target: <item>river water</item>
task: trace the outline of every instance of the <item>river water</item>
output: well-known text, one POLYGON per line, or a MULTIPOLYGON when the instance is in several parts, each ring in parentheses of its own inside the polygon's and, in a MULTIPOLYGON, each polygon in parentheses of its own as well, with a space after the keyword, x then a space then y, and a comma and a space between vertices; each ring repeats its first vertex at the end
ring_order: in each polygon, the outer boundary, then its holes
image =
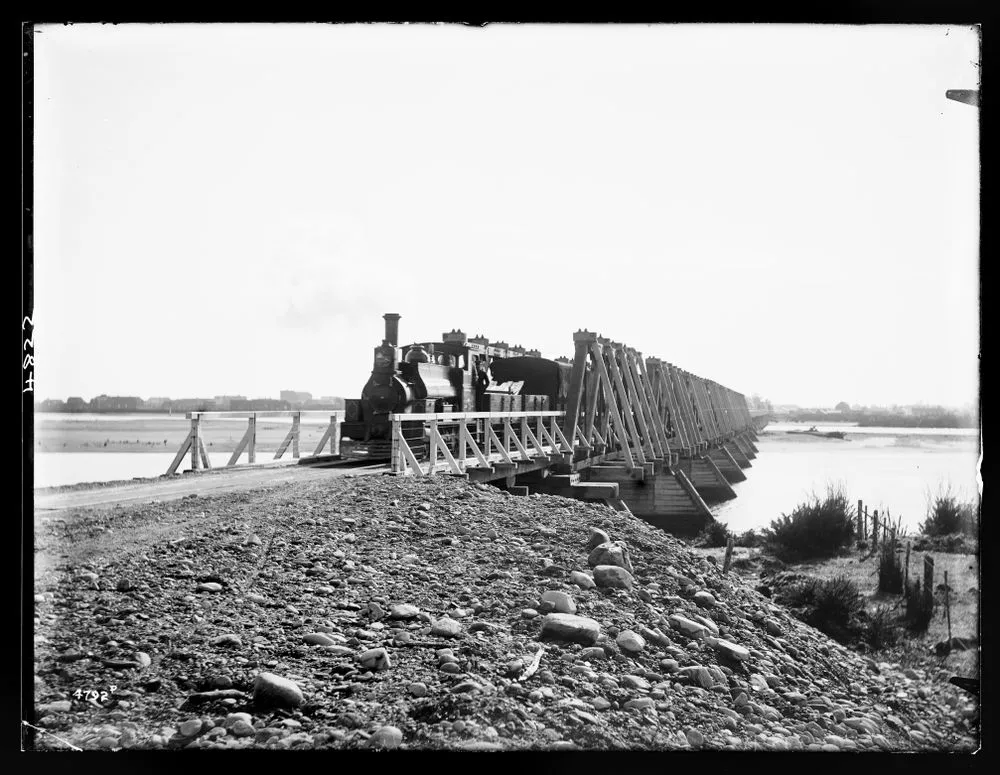
POLYGON ((733 485, 738 497, 712 508, 717 519, 736 532, 766 527, 771 520, 788 513, 814 493, 822 498, 828 485, 842 485, 854 504, 860 499, 870 509, 887 510, 894 522, 897 516, 912 533, 926 516, 928 498, 938 493, 939 488, 950 486, 955 493, 971 498, 978 493, 979 430, 973 429, 863 428, 848 424, 816 425, 819 431, 841 430, 846 433, 845 441, 786 433, 811 427, 812 423, 777 423, 766 426, 757 443, 758 454, 746 471, 747 480, 733 485))
MULTIPOLYGON (((978 492, 979 430, 971 429, 862 428, 847 424, 819 425, 818 430, 841 430, 847 433, 845 441, 786 433, 810 427, 802 423, 779 423, 766 426, 757 443, 759 452, 746 472, 748 480, 733 485, 738 497, 713 508, 714 515, 736 532, 765 527, 775 518, 794 509, 812 493, 822 496, 828 484, 842 485, 855 504, 858 499, 881 513, 886 509, 912 530, 925 517, 928 498, 946 485, 970 498, 978 492)), ((183 415, 104 415, 38 414, 35 419, 34 487, 42 487, 158 476, 166 472, 190 425, 183 415)), ((244 431, 246 420, 206 423, 205 433, 213 466, 223 466, 244 431)), ((258 463, 270 462, 290 423, 288 417, 258 421, 258 463)), ((311 454, 330 418, 319 415, 303 419, 301 453, 311 454)), ((188 455, 178 470, 190 467, 188 455)), ((282 459, 290 460, 290 449, 282 459)))
MULTIPOLYGON (((184 414, 152 414, 37 413, 34 418, 34 439, 33 458, 35 488, 94 482, 112 481, 154 477, 165 474, 191 427, 184 414)), ((203 421, 203 436, 213 468, 224 466, 247 429, 247 418, 211 418, 203 421)), ((291 417, 260 417, 257 424, 256 463, 272 463, 275 453, 291 426, 291 417)), ((307 455, 314 451, 329 422, 331 411, 302 415, 300 454, 307 455)), ((178 472, 190 468, 190 453, 179 463, 178 472)), ((290 447, 281 458, 285 461, 292 461, 290 447)), ((248 457, 245 450, 238 464, 246 466, 248 457)))

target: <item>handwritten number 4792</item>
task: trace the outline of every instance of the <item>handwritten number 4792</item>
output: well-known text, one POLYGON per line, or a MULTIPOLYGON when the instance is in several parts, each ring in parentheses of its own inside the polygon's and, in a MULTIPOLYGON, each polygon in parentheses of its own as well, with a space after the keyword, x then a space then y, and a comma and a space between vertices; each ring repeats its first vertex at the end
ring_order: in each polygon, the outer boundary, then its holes
MULTIPOLYGON (((109 691, 105 691, 89 690, 85 691, 78 689, 73 692, 72 696, 78 700, 84 700, 96 704, 104 703, 108 701, 109 696, 109 691)), ((112 685, 110 692, 114 692, 117 687, 112 685)))

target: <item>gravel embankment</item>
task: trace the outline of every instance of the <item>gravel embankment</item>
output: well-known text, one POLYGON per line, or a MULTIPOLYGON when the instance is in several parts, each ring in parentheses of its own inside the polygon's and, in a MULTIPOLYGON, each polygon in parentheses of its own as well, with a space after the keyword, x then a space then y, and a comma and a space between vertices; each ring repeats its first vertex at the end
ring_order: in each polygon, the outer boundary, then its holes
POLYGON ((667 534, 604 507, 549 496, 513 497, 492 488, 442 477, 429 481, 371 476, 334 479, 108 511, 82 511, 37 527, 35 653, 36 747, 49 749, 246 748, 554 749, 913 750, 976 750, 973 699, 938 675, 876 663, 837 644, 667 534), (589 548, 605 538, 626 544, 589 548))

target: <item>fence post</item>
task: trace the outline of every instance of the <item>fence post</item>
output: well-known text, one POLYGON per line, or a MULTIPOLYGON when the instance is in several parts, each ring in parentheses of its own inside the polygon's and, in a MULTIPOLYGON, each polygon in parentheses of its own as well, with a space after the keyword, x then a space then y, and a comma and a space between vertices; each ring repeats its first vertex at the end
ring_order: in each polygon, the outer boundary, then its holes
POLYGON ((734 540, 732 535, 730 535, 727 540, 726 549, 724 559, 723 572, 724 574, 728 573, 731 563, 734 546, 734 540))
POLYGON ((252 464, 255 463, 255 452, 256 430, 256 412, 252 412, 248 419, 249 429, 248 456, 248 463, 252 464))
POLYGON ((948 642, 950 648, 952 636, 950 614, 950 588, 948 582, 948 573, 946 569, 944 572, 945 598, 945 605, 948 630, 948 642))
POLYGON ((192 415, 191 428, 192 441, 191 452, 191 466, 192 470, 199 470, 201 466, 200 454, 201 450, 201 444, 200 427, 201 415, 196 412, 192 415))
POLYGON ((926 554, 924 560, 924 595, 927 606, 931 608, 933 601, 933 588, 934 566, 934 558, 926 554))
POLYGON ((910 555, 910 542, 908 541, 906 545, 905 565, 904 572, 904 590, 908 590, 908 578, 910 555))
POLYGON ((858 541, 863 540, 865 535, 863 525, 863 503, 862 499, 858 499, 857 520, 857 527, 856 532, 858 541))
POLYGON ((873 529, 872 533, 873 541, 873 550, 878 547, 879 531, 879 524, 878 511, 874 510, 872 514, 872 519, 873 529))
POLYGON ((398 438, 400 427, 400 421, 394 418, 391 420, 391 431, 390 444, 391 448, 390 459, 390 469, 392 473, 399 473, 405 470, 405 465, 402 451, 399 446, 399 442, 398 438))
POLYGON ((294 459, 298 459, 300 455, 299 448, 299 444, 301 411, 293 415, 292 422, 293 426, 292 447, 292 456, 294 459))
POLYGON ((863 535, 867 538, 868 532, 868 510, 866 505, 864 516, 864 528, 863 535))

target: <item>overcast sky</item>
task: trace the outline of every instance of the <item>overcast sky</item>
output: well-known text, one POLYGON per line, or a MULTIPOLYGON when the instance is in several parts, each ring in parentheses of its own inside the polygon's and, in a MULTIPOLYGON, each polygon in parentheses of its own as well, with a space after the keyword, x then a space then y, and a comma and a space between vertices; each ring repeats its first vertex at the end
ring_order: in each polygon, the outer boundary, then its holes
POLYGON ((977 109, 945 98, 947 88, 978 88, 978 39, 972 28, 939 26, 661 25, 648 26, 216 25, 42 25, 35 38, 35 385, 38 398, 99 395, 276 397, 282 389, 359 396, 383 333, 383 312, 399 312, 401 341, 434 340, 453 328, 541 350, 545 356, 572 355, 572 332, 585 327, 744 393, 800 405, 941 403, 959 406, 976 402, 979 341, 979 158, 977 109))

